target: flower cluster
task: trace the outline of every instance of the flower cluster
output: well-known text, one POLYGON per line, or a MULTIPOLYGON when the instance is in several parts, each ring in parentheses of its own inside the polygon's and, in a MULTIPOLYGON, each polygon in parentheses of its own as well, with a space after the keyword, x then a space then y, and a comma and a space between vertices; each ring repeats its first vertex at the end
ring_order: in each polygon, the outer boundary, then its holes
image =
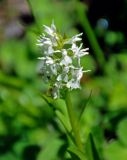
POLYGON ((81 37, 82 33, 76 35, 71 38, 66 38, 65 34, 63 37, 57 30, 53 22, 50 27, 44 25, 44 33, 39 37, 37 45, 41 46, 42 53, 42 57, 38 57, 41 61, 41 72, 43 77, 45 81, 50 83, 52 90, 52 94, 53 98, 57 98, 62 97, 62 93, 61 95, 62 90, 70 90, 80 88, 80 80, 83 75, 83 72, 87 72, 88 71, 83 71, 83 68, 80 63, 80 58, 85 55, 88 54, 88 48, 82 49, 83 44, 82 43, 78 46, 77 42, 78 43, 82 40, 81 37))

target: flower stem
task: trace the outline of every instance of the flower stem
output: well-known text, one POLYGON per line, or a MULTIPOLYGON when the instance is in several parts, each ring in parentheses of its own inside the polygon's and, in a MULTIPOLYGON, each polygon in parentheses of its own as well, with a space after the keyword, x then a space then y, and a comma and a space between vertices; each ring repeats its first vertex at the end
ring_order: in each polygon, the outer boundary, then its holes
POLYGON ((83 152, 83 148, 80 136, 79 131, 78 125, 77 124, 77 120, 73 110, 71 99, 69 92, 67 92, 65 100, 66 104, 69 117, 72 129, 73 134, 75 141, 75 142, 80 151, 83 152))

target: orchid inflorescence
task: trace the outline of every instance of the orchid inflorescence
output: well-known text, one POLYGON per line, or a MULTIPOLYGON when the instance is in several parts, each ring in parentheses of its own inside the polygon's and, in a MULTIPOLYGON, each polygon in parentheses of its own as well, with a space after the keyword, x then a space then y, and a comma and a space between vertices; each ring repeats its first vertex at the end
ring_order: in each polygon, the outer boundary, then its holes
POLYGON ((56 27, 53 22, 50 27, 44 25, 44 33, 39 37, 37 45, 41 47, 42 52, 42 56, 38 58, 41 60, 41 71, 43 78, 46 82, 49 82, 52 89, 51 93, 54 99, 62 97, 62 91, 65 90, 70 90, 80 88, 80 81, 83 75, 83 73, 88 71, 89 70, 84 71, 83 68, 80 63, 80 58, 88 54, 88 48, 82 49, 83 44, 81 43, 78 47, 78 43, 82 40, 81 36, 83 33, 78 34, 72 37, 73 38, 68 38, 64 35, 63 37, 57 30, 56 27))

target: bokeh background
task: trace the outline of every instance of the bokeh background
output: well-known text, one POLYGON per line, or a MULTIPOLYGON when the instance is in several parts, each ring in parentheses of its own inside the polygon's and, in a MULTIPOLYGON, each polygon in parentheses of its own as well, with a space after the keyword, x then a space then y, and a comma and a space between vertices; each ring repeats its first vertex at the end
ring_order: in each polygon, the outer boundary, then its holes
MULTIPOLYGON (((29 0, 30 4, 25 0, 0 0, 0 160, 65 160, 67 156, 66 149, 68 144, 66 135, 60 123, 55 116, 53 111, 41 97, 41 94, 46 92, 47 87, 42 80, 39 74, 39 63, 37 57, 40 56, 40 52, 36 45, 38 35, 43 31, 43 24, 50 25, 53 19, 60 32, 65 33, 70 36, 78 33, 83 32, 83 39, 84 47, 89 47, 90 54, 82 59, 82 63, 85 69, 90 69, 92 72, 85 74, 81 81, 82 89, 72 92, 72 98, 77 114, 90 97, 85 109, 82 121, 81 133, 87 149, 87 140, 89 132, 93 133, 97 148, 102 160, 127 160, 127 0, 80 0, 77 6, 74 0, 29 0)), ((57 106, 64 107, 63 102, 58 100, 57 106)))

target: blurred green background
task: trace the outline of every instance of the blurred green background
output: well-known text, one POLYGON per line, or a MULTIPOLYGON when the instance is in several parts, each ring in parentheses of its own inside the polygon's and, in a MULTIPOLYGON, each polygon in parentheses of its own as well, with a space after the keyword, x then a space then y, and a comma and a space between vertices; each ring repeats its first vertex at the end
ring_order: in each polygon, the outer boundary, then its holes
MULTIPOLYGON (((71 36, 83 31, 83 39, 84 47, 89 47, 90 54, 82 59, 82 63, 85 69, 90 69, 92 72, 85 74, 81 81, 82 89, 72 92, 72 100, 78 114, 84 104, 86 103, 91 91, 93 91, 85 109, 81 124, 81 132, 82 138, 86 145, 89 149, 88 138, 89 131, 93 133, 95 142, 102 160, 127 160, 127 44, 127 21, 127 0, 120 1, 118 0, 84 0, 80 1, 72 0, 29 0, 30 6, 26 0, 0 0, 0 160, 65 160, 69 156, 66 152, 66 148, 68 144, 67 138, 65 132, 60 123, 56 118, 53 111, 41 97, 41 93, 45 93, 47 88, 39 75, 39 63, 36 57, 40 56, 40 52, 36 45, 36 41, 43 28, 43 24, 50 25, 53 19, 60 32, 65 33, 71 36)), ((58 107, 65 107, 62 101, 57 102, 58 107)))

